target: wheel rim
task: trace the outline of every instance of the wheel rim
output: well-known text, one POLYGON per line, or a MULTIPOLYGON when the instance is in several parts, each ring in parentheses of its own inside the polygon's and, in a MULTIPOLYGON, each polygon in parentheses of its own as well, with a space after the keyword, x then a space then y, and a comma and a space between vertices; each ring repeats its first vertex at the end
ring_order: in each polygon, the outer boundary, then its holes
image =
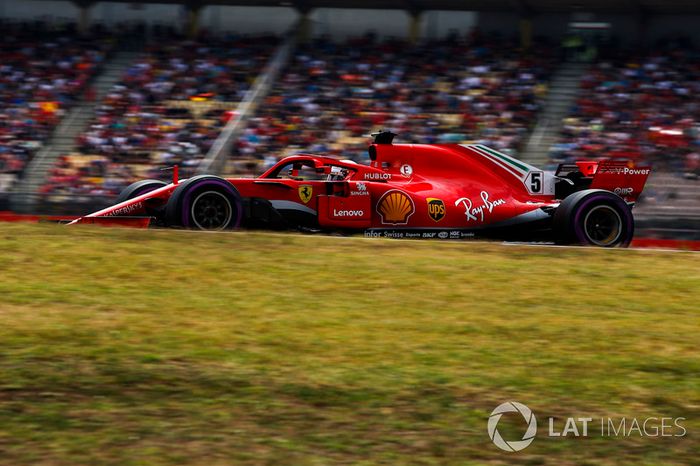
POLYGON ((207 191, 198 195, 192 203, 191 212, 191 216, 194 223, 198 228, 205 230, 221 230, 227 227, 231 220, 233 214, 233 210, 230 202, 225 195, 217 191, 207 191))
POLYGON ((605 205, 599 205, 590 210, 586 215, 584 221, 584 228, 586 236, 591 243, 600 246, 609 246, 613 245, 618 241, 622 234, 622 220, 619 214, 613 207, 605 205))

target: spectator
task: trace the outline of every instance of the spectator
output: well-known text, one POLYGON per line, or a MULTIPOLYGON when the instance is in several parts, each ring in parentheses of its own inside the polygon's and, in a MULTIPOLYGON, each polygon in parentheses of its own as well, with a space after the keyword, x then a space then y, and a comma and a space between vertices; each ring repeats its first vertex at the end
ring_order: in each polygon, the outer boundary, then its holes
MULTIPOLYGON (((19 177, 29 161, 42 146, 61 118, 75 101, 102 62, 110 46, 106 36, 79 37, 69 29, 53 29, 46 24, 11 24, 3 23, 3 41, 0 45, 0 174, 10 174, 19 177)), ((4 189, 9 189, 10 184, 4 184, 4 189)))
POLYGON ((159 168, 176 164, 182 166, 183 177, 191 175, 210 148, 226 121, 225 114, 235 108, 268 60, 277 40, 273 37, 256 37, 202 38, 196 41, 184 40, 163 40, 149 46, 135 63, 129 67, 121 80, 98 105, 95 117, 86 132, 79 137, 78 144, 83 157, 74 155, 62 159, 53 171, 44 192, 48 194, 68 193, 73 194, 105 193, 113 195, 140 177, 161 178, 169 176, 159 168))
POLYGON ((415 46, 395 40, 377 43, 372 36, 337 44, 327 39, 319 39, 299 49, 271 93, 234 148, 231 171, 239 170, 238 160, 263 159, 274 155, 278 157, 299 151, 317 152, 358 160, 365 156, 367 140, 364 136, 373 129, 384 128, 393 129, 402 141, 429 143, 448 142, 478 142, 513 152, 521 146, 536 117, 554 61, 553 51, 543 45, 537 47, 537 55, 526 55, 511 42, 477 36, 463 41, 453 38, 415 46))
POLYGON ((596 62, 581 81, 582 94, 564 124, 561 141, 552 148, 551 158, 556 162, 570 162, 576 159, 587 158, 591 159, 612 157, 630 159, 653 164, 656 169, 668 170, 693 176, 697 171, 697 147, 700 143, 700 105, 695 97, 700 90, 700 56, 696 50, 687 46, 679 47, 668 44, 644 54, 621 53, 620 57, 596 62))

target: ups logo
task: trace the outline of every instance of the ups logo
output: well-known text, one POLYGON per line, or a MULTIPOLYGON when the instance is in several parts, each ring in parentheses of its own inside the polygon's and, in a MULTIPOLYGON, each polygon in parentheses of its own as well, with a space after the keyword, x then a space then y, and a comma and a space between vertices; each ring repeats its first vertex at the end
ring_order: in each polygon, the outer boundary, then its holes
POLYGON ((429 216, 436 222, 441 221, 444 217, 446 212, 444 203, 441 199, 433 198, 427 198, 428 210, 429 216))

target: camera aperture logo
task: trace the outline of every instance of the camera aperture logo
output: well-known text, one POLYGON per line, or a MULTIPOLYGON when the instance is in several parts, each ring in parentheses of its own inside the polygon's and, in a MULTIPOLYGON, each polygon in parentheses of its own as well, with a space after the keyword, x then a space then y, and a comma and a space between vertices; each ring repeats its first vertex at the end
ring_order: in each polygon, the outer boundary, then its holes
MULTIPOLYGON (((551 416, 547 418, 548 431, 547 438, 564 439, 570 437, 587 437, 597 435, 604 437, 683 437, 687 435, 687 430, 683 424, 685 417, 652 416, 643 418, 633 417, 623 417, 619 418, 605 417, 600 418, 575 416, 566 418, 565 422, 561 419, 551 416), (598 424, 601 428, 597 431, 598 424)), ((510 452, 517 452, 526 448, 533 442, 537 432, 537 420, 530 408, 520 402, 510 401, 501 404, 492 411, 489 417, 487 428, 490 439, 499 449, 510 452), (519 413, 524 419, 527 425, 525 432, 520 440, 507 441, 503 438, 498 429, 498 424, 505 413, 519 413)))
POLYGON ((534 413, 525 405, 518 402, 512 401, 503 403, 494 409, 489 417, 487 429, 489 436, 495 445, 502 450, 512 452, 516 452, 524 449, 530 445, 534 439, 537 433, 537 422, 534 413), (521 440, 517 441, 507 441, 503 439, 497 428, 499 421, 504 413, 517 412, 521 414, 527 423, 527 428, 521 440))

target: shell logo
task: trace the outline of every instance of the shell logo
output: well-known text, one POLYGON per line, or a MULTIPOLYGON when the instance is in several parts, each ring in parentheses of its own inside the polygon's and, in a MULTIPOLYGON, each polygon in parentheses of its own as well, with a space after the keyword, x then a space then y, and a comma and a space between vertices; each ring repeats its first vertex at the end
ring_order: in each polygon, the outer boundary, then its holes
POLYGON ((381 218, 381 223, 386 224, 403 225, 407 224, 410 216, 415 212, 415 208, 413 200, 404 192, 397 190, 390 190, 385 193, 379 201, 377 205, 377 211, 381 218))

